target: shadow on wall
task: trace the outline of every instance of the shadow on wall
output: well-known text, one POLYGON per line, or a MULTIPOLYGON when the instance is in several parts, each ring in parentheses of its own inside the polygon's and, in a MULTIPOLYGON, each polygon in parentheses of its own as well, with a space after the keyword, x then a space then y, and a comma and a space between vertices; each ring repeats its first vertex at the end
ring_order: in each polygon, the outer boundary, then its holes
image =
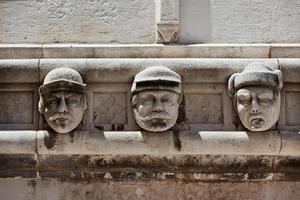
POLYGON ((211 42, 211 34, 212 36, 211 29, 212 31, 211 24, 211 4, 210 0, 190 0, 188 1, 180 1, 180 9, 179 7, 180 18, 179 43, 198 43, 211 42))

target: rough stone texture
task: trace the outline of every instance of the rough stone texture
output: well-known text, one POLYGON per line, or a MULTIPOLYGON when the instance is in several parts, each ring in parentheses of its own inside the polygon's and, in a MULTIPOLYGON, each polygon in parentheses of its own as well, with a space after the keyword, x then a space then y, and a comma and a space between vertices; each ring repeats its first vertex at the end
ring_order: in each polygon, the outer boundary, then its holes
POLYGON ((144 132, 134 131, 129 132, 123 131, 99 131, 95 130, 93 131, 85 131, 73 132, 69 134, 56 134, 45 131, 39 131, 38 134, 40 138, 37 145, 37 150, 40 155, 63 154, 79 154, 92 155, 109 154, 125 154, 129 155, 142 154, 158 154, 165 155, 174 152, 175 150, 172 132, 164 132, 164 134, 158 134, 142 131, 144 132))
MULTIPOLYGON (((196 152, 200 154, 223 154, 244 155, 251 154, 266 155, 270 155, 279 153, 281 146, 281 140, 280 136, 278 132, 265 132, 261 133, 249 132, 242 132, 238 131, 232 132, 204 131, 200 131, 197 133, 192 133, 184 132, 179 135, 179 139, 181 142, 181 149, 180 153, 185 154, 195 154, 196 152)), ((290 141, 289 136, 286 140, 290 141)), ((288 149, 285 151, 289 152, 288 149)), ((283 147, 288 148, 288 146, 283 147)))
POLYGON ((39 60, 37 59, 32 59, 8 60, 2 59, 4 60, 0 60, 0 83, 38 83, 39 81, 39 76, 38 67, 39 60))
MULTIPOLYGON (((1 98, 0 107, 0 129, 5 130, 33 130, 37 129, 38 125, 38 116, 37 109, 38 101, 37 86, 34 84, 23 84, 20 83, 16 84, 0 84, 0 100, 1 98)), ((30 80, 31 76, 30 71, 25 70, 15 67, 14 69, 8 70, 4 73, 0 75, 6 74, 8 76, 1 80, 5 82, 11 81, 20 82, 15 78, 19 78, 25 82, 34 81, 37 80, 30 80), (19 73, 14 78, 13 73, 14 71, 19 73), (24 72, 25 77, 21 76, 24 72)))
POLYGON ((270 57, 275 58, 299 58, 300 56, 300 44, 272 44, 271 46, 270 53, 270 57))
POLYGON ((59 0, 27 1, 12 1, 0 1, 0 8, 1 12, 0 17, 1 26, 0 31, 0 43, 31 43, 84 42, 91 43, 95 42, 108 43, 154 43, 155 37, 155 0, 130 0, 124 1, 112 0, 98 0, 100 1, 88 0, 84 1, 80 0, 69 0, 65 1, 59 0))
MULTIPOLYGON (((66 1, 57 0, 31 1, 1 1, 0 6, 1 12, 0 17, 1 21, 0 38, 0 43, 61 43, 65 42, 110 43, 155 43, 156 28, 155 24, 159 9, 157 6, 159 1, 153 0, 135 0, 111 1, 103 0, 95 1, 91 0, 83 1, 78 0, 74 1, 70 0, 66 1), (22 10, 21 14, 18 10, 22 10)), ((285 42, 292 43, 300 42, 299 34, 300 30, 299 22, 300 18, 299 10, 300 4, 298 0, 285 1, 277 0, 271 2, 266 0, 243 1, 225 0, 202 1, 192 0, 187 1, 180 1, 180 43, 201 43, 205 42, 222 43, 258 43, 262 42, 267 43, 285 42)), ((168 19, 172 19, 176 18, 176 13, 165 10, 168 15, 168 19)), ((164 3, 169 1, 163 0, 164 3)), ((164 14, 162 19, 165 19, 164 14)))
POLYGON ((300 39, 299 35, 300 31, 299 20, 300 22, 300 14, 298 10, 300 9, 300 2, 297 0, 288 1, 276 0, 271 2, 267 0, 241 1, 229 0, 216 0, 210 1, 206 0, 202 1, 191 0, 189 1, 181 1, 180 8, 180 43, 200 43, 204 42, 225 43, 258 43, 262 42, 267 43, 285 42, 290 43, 299 43, 300 39))
MULTIPOLYGON (((172 45, 150 44, 121 44, 115 45, 93 44, 49 44, 41 45, 23 44, 25 45, 17 44, 14 45, 10 44, 0 44, 0 59, 27 58, 102 58, 269 58, 270 45, 266 44, 211 44, 185 45, 172 45)), ((293 49, 298 52, 300 48, 299 46, 293 46, 282 43, 281 48, 289 49, 293 49)), ((282 57, 286 54, 280 55, 285 52, 278 51, 278 57, 282 57)))
POLYGON ((181 58, 183 59, 71 59, 41 59, 40 64, 40 80, 42 81, 46 74, 52 69, 58 67, 70 67, 75 69, 80 72, 87 83, 92 82, 106 82, 110 83, 118 81, 118 83, 131 83, 135 74, 147 67, 159 65, 168 67, 181 75, 183 79, 183 83, 227 83, 228 79, 232 73, 239 72, 248 64, 254 62, 261 62, 275 69, 278 69, 278 64, 276 59, 195 59, 187 59, 181 58))
POLYGON ((27 131, 21 130, 23 131, 0 131, 0 142, 1 140, 0 153, 3 154, 34 154, 36 151, 36 131, 27 131))
POLYGON ((199 199, 208 200, 212 199, 217 200, 227 199, 238 200, 243 199, 248 200, 252 199, 261 200, 297 200, 299 196, 300 182, 267 182, 231 183, 227 183, 183 182, 185 181, 176 182, 171 180, 163 181, 133 181, 130 183, 121 181, 91 182, 67 182, 56 180, 39 180, 25 179, 21 180, 15 179, 0 180, 0 195, 7 200, 58 200, 62 199, 69 200, 107 199, 115 200, 119 199, 123 200, 128 199, 132 200, 147 199, 155 199, 178 200, 185 199, 194 200, 199 199), (13 188, 12 190, 6 188, 13 188))

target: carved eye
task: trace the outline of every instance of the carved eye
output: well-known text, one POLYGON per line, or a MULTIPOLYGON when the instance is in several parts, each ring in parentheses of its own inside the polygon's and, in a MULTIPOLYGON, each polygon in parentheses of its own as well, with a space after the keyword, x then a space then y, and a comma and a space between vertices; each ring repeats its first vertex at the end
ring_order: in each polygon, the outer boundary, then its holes
POLYGON ((58 100, 54 99, 53 99, 49 101, 49 105, 58 105, 58 100))
POLYGON ((68 99, 68 103, 71 104, 77 104, 78 103, 77 99, 71 98, 72 99, 68 99))
POLYGON ((239 96, 237 97, 238 103, 245 105, 249 105, 251 102, 251 97, 249 96, 239 96))
POLYGON ((142 102, 149 103, 150 103, 154 101, 154 98, 150 96, 147 96, 142 99, 144 101, 142 102))
POLYGON ((263 105, 268 105, 273 103, 273 99, 265 98, 261 99, 258 99, 260 104, 263 105))
POLYGON ((169 103, 173 101, 169 98, 165 97, 164 96, 161 100, 162 103, 169 103))

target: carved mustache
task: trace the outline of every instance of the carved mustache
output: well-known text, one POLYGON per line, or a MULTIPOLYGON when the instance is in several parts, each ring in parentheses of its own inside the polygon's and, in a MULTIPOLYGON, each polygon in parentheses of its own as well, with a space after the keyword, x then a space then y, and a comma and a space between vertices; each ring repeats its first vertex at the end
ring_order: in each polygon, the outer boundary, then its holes
POLYGON ((65 114, 57 113, 53 115, 54 116, 49 117, 49 121, 54 121, 64 119, 64 120, 68 120, 72 117, 68 114, 65 114))
POLYGON ((170 120, 172 119, 168 113, 164 112, 153 112, 149 113, 146 117, 139 116, 141 120, 146 121, 147 121, 159 118, 162 119, 166 120, 170 120))

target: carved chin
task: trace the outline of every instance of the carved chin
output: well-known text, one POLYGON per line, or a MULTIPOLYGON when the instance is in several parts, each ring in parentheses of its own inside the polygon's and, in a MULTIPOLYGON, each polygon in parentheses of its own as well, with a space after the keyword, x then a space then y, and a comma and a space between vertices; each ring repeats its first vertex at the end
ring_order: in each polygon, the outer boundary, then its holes
POLYGON ((144 120, 140 120, 136 119, 137 124, 143 129, 148 130, 146 131, 158 132, 165 131, 171 128, 176 122, 176 120, 162 119, 153 119, 145 121, 144 120))
POLYGON ((57 123, 53 122, 52 123, 48 123, 50 127, 58 133, 68 133, 75 129, 79 124, 76 124, 72 122, 68 121, 68 122, 61 123, 57 123))

